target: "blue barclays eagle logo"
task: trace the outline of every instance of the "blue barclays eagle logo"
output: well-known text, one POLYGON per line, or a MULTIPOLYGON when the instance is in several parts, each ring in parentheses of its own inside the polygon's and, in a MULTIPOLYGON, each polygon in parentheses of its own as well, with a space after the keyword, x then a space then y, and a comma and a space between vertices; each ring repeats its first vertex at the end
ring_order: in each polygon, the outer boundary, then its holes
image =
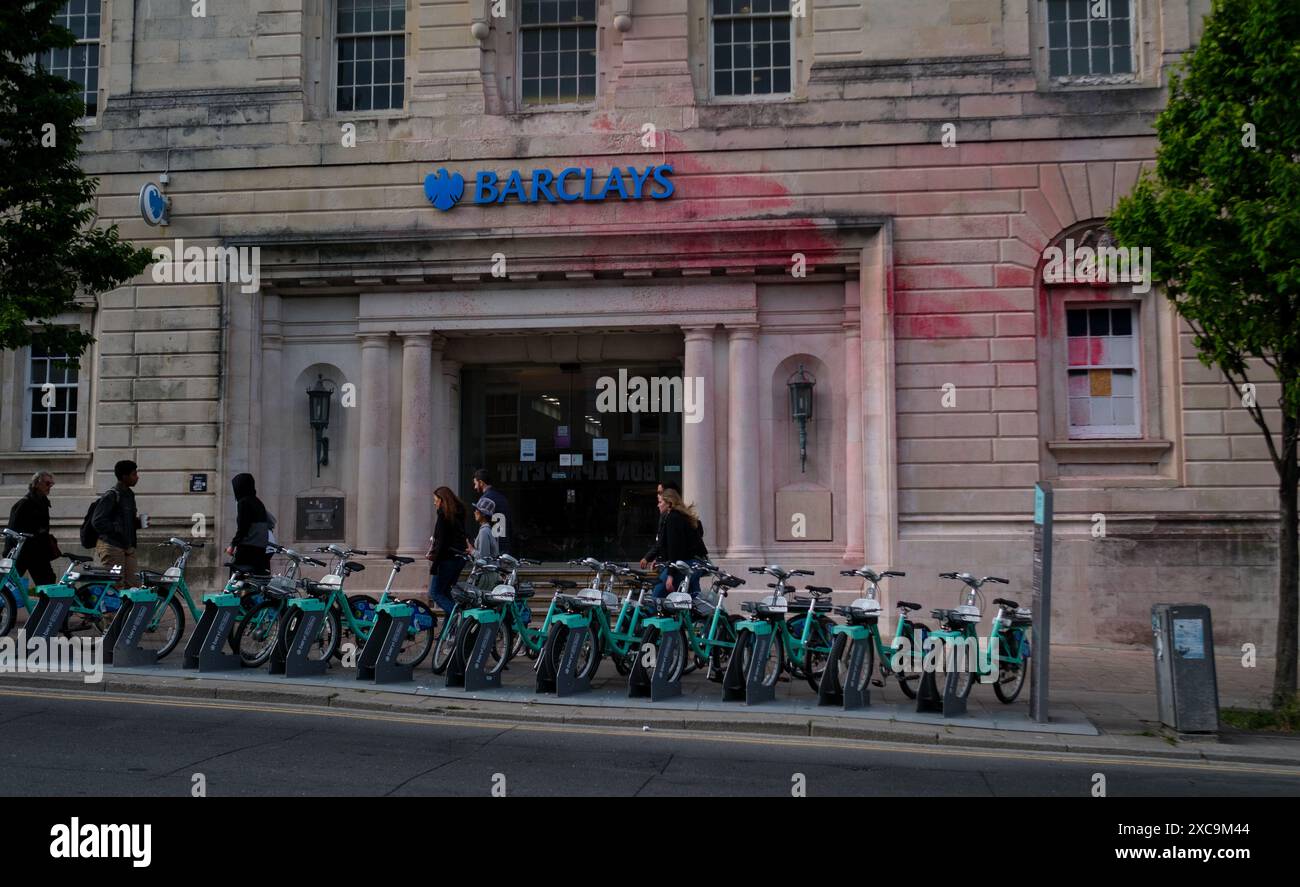
POLYGON ((147 197, 148 205, 151 215, 156 218, 160 218, 163 214, 166 208, 166 201, 157 189, 153 189, 148 192, 147 197))
POLYGON ((436 172, 426 176, 424 182, 424 190, 427 197, 439 211, 447 211, 459 203, 465 192, 465 181, 462 175, 458 173, 449 174, 445 168, 439 168, 436 172))

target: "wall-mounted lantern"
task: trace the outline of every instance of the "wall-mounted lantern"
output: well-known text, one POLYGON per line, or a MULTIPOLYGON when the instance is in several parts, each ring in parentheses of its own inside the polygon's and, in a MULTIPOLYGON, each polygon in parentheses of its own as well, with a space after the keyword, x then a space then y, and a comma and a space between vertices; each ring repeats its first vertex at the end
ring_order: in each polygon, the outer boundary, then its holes
POLYGON ((316 449, 317 476, 319 479, 321 466, 328 466, 329 440, 323 435, 329 424, 331 399, 335 389, 334 383, 318 374, 318 380, 313 388, 307 389, 309 400, 309 422, 315 433, 316 449))
POLYGON ((813 394, 816 383, 815 377, 800 364, 796 373, 792 374, 787 383, 790 394, 791 419, 799 425, 801 473, 805 471, 806 459, 807 425, 813 418, 813 394))

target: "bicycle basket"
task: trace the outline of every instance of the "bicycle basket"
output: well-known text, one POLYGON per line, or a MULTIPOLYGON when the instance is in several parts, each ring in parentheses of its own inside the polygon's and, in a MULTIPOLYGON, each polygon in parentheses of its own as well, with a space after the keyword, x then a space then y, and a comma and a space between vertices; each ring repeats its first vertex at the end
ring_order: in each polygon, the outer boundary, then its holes
POLYGON ((486 596, 489 601, 496 603, 506 603, 513 602, 516 597, 515 589, 511 586, 503 583, 495 586, 486 596))
POLYGON ((266 587, 266 592, 270 595, 276 597, 286 597, 295 594, 297 586, 296 581, 287 577, 279 576, 272 578, 266 587))
POLYGON ((695 613, 701 616, 711 616, 719 602, 720 596, 717 592, 711 589, 701 589, 700 593, 694 598, 692 606, 695 613))
POLYGON ((665 597, 660 603, 664 611, 675 611, 679 612, 691 609, 693 600, 689 594, 685 592, 672 592, 665 597))
POLYGON ((605 594, 600 589, 592 588, 584 588, 577 592, 573 597, 575 606, 586 609, 605 605, 605 594))
POLYGON ((790 611, 787 599, 784 596, 772 595, 762 598, 756 605, 756 612, 762 615, 783 615, 790 611))

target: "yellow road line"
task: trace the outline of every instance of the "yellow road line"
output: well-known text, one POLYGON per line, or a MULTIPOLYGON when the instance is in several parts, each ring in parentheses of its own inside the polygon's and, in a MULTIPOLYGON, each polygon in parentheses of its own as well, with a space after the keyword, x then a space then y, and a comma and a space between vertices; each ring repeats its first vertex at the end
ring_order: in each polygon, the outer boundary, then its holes
MULTIPOLYGON (((965 758, 992 758, 1007 760, 1009 755, 1033 761, 1072 764, 1095 764, 1267 775, 1300 778, 1300 768, 1256 766, 1232 762, 1150 760, 1127 756, 1107 756, 1084 753, 1056 754, 1025 749, 985 750, 880 741, 805 737, 794 738, 655 728, 648 736, 705 742, 809 749, 854 750, 965 758)), ((88 694, 53 688, 41 693, 0 688, 0 696, 48 700, 52 697, 67 700, 275 714, 304 714, 350 720, 432 727, 451 726, 484 729, 510 729, 525 732, 627 737, 648 735, 634 727, 600 727, 592 725, 538 724, 524 722, 443 716, 433 719, 427 716, 378 713, 286 704, 261 704, 165 698, 140 698, 107 693, 88 694)))

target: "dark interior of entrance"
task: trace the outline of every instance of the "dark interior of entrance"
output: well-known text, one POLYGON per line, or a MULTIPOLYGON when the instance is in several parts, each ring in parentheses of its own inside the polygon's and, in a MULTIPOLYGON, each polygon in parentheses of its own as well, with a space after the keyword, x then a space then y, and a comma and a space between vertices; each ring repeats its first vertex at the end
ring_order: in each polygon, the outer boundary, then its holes
POLYGON ((458 486, 470 505, 475 500, 468 482, 475 468, 486 467, 511 504, 514 553, 553 562, 589 556, 631 562, 642 556, 653 540, 658 518, 654 486, 661 477, 681 482, 681 412, 602 412, 597 409, 600 378, 618 379, 620 368, 629 376, 654 377, 680 376, 680 364, 621 364, 614 366, 581 364, 465 366, 462 376, 461 437, 461 469, 458 486))

